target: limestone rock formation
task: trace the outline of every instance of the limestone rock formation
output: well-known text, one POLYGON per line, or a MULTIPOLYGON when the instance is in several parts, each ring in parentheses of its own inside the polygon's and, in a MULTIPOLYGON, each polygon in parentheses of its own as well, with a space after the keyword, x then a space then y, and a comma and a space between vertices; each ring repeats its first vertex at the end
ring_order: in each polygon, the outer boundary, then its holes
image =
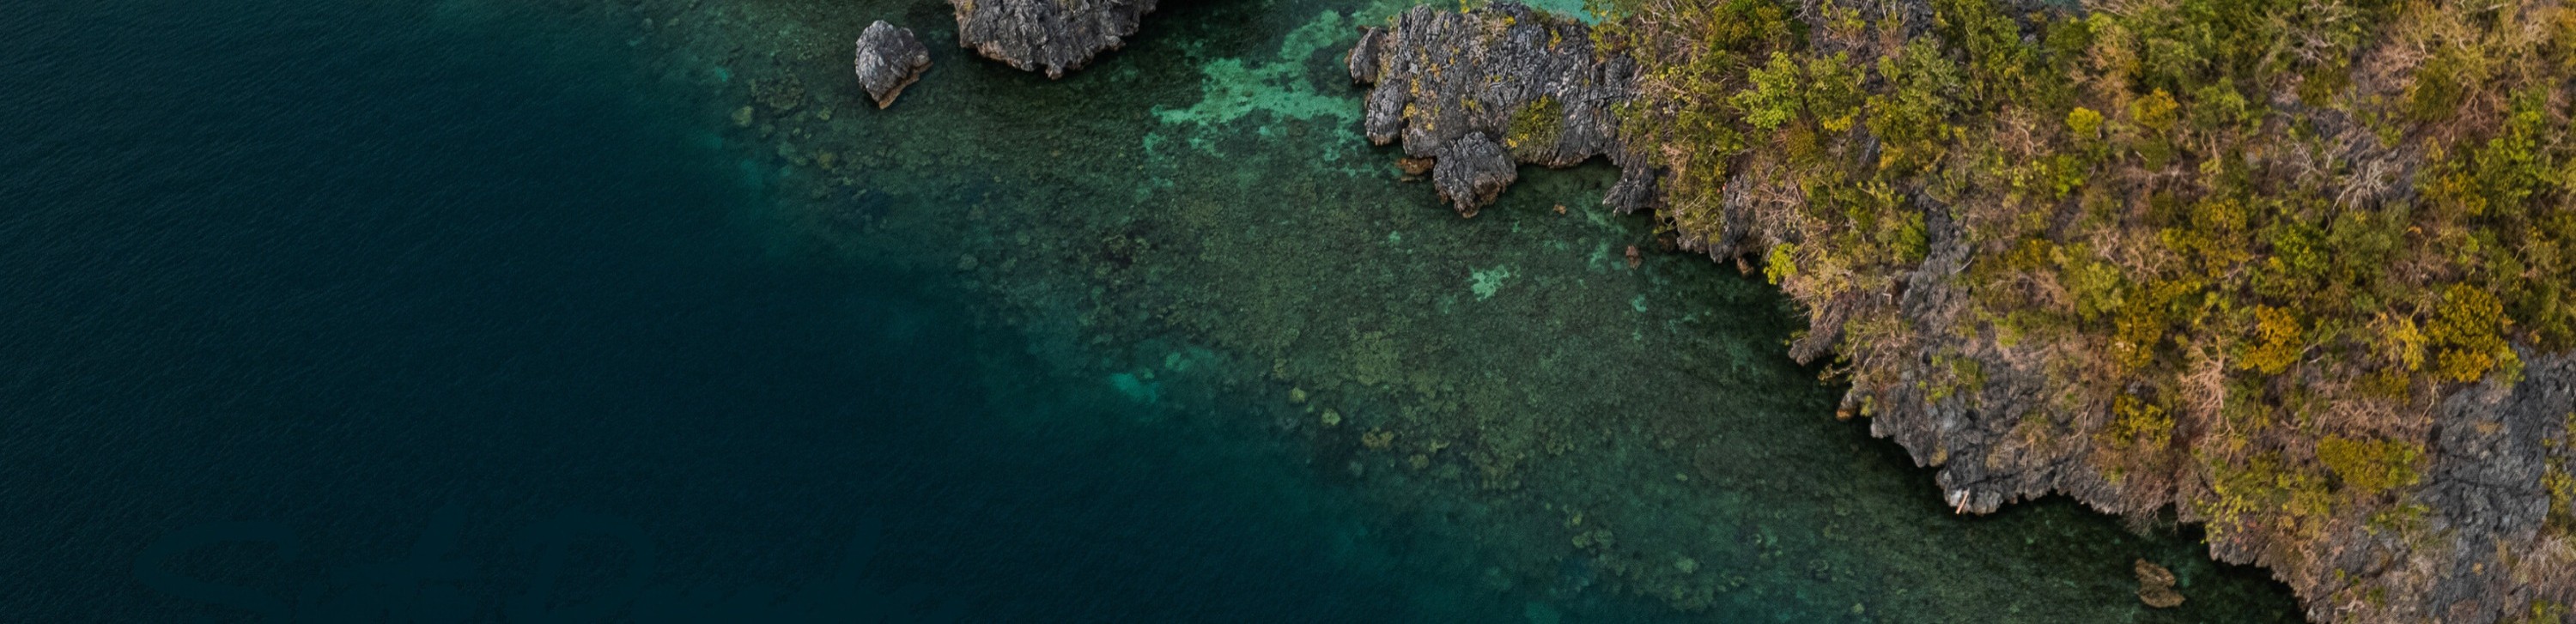
MULTIPOLYGON (((2390 494, 2419 517, 2331 521, 2299 541, 2238 531, 2212 531, 2210 553, 2220 561, 2264 566, 2295 591, 2316 622, 2457 622, 2493 624, 2541 603, 2566 604, 2576 583, 2576 545, 2541 530, 2553 514, 2552 482, 2567 484, 2565 466, 2576 466, 2576 437, 2567 424, 2576 411, 2576 354, 2546 354, 2523 349, 2526 366, 2519 382, 2491 379, 2453 392, 2426 415, 2429 438, 2420 480, 2390 494), (2389 527, 2412 525, 2413 540, 2389 527), (2352 599, 2376 595, 2376 603, 2352 599)), ((1920 464, 1939 468, 1936 480, 1953 506, 1970 513, 1990 513, 2011 502, 2062 493, 2108 514, 2143 514, 2170 507, 2171 489, 2146 490, 2087 467, 2102 444, 2035 441, 2017 428, 2046 400, 2047 371, 2012 366, 1993 343, 1935 334, 1922 338, 1927 353, 1945 349, 1987 362, 1984 387, 1974 391, 1974 400, 1938 400, 1921 388, 1898 387, 1876 399, 1878 410, 1869 423, 1873 435, 1896 440, 1920 464)), ((1955 243, 1958 225, 1944 218, 1933 223, 1933 257, 1910 277, 1898 298, 1908 322, 1939 327, 1960 317, 1969 293, 1951 279, 1973 254, 1955 243)), ((2174 511, 2184 523, 2213 520, 2196 506, 2174 511)), ((2177 599, 2141 587, 2141 600, 2177 599)), ((1847 402, 1865 396, 1857 388, 1847 402)))
MULTIPOLYGON (((1990 333, 1912 332, 1878 352, 1846 355, 1903 363, 1891 378, 1855 382, 1844 413, 1866 414, 1874 436, 1895 440, 1921 465, 1932 467, 1949 506, 1963 513, 1989 513, 2015 501, 2064 494, 2100 512, 2144 517, 2162 513, 2185 523, 2211 523, 2210 554, 2223 561, 2264 566, 2295 591, 2315 621, 2492 623, 2557 618, 2576 593, 2576 458, 2576 355, 2517 347, 2520 372, 2448 389, 2367 436, 2422 443, 2420 460, 2408 452, 2381 486, 2347 486, 2342 475, 2292 484, 2245 468, 2184 465, 2165 479, 2099 470, 2094 459, 2122 451, 2092 435, 2056 435, 2080 424, 2047 411, 2066 386, 2027 343, 2015 351, 1990 333), (2394 512, 2373 516, 2294 515, 2293 506, 2322 495, 2372 503, 2394 512), (2200 503, 2221 487, 2251 490, 2233 495, 2248 507, 2231 511, 2200 503), (1972 363, 1973 385, 1938 384, 1957 372, 1942 360, 1972 363)), ((1620 135, 1611 108, 1637 95, 1635 61, 1594 51, 1585 26, 1499 2, 1472 12, 1417 7, 1383 28, 1368 28, 1344 61, 1355 82, 1375 85, 1366 99, 1365 133, 1380 145, 1400 140, 1407 160, 1437 159, 1424 169, 1459 212, 1471 214, 1513 179, 1510 160, 1560 167, 1604 154, 1624 172, 1605 202, 1628 211, 1656 201, 1655 144, 1620 135)), ((1808 332, 1791 349, 1800 362, 1831 357, 1845 320, 1864 303, 1891 307, 1902 328, 1976 328, 1975 288, 1959 278, 1980 258, 1960 209, 1933 193, 1905 192, 1898 197, 1921 213, 1924 257, 1879 291, 1851 291, 1816 304, 1808 332)), ((1679 246, 1722 260, 1759 257, 1782 211, 1763 212, 1741 170, 1731 172, 1716 225, 1679 234, 1679 246)), ((1920 0, 1862 0, 1862 14, 1904 16, 1908 36, 1923 35, 1935 12, 1920 0)), ((2140 562, 2138 599, 2158 608, 2184 603, 2170 571, 2140 562)), ((2418 151, 2392 146, 2338 158, 2410 173, 2428 166, 2418 151)), ((2367 133, 2369 127, 2323 109, 2299 112, 2333 133, 2367 133)), ((1819 42, 1820 49, 1873 59, 1892 53, 1865 39, 1819 42)), ((2167 425, 2177 441, 2230 425, 2222 416, 2167 425)), ((2320 452, 2314 439, 2285 451, 2311 457, 2320 452)), ((2355 432, 2311 431, 2313 438, 2355 432)))
POLYGON ((909 30, 895 27, 881 20, 870 25, 856 42, 856 74, 861 84, 881 109, 890 106, 905 87, 915 82, 931 63, 927 50, 909 30))
MULTIPOLYGON (((2421 516, 2404 520, 2430 539, 2402 539, 2395 520, 2335 521, 2300 542, 2213 531, 2209 552, 2220 561, 2264 566, 2295 591, 2315 621, 2352 622, 2442 621, 2493 624, 2538 602, 2564 604, 2576 582, 2576 546, 2541 531, 2553 511, 2549 484, 2576 463, 2576 438, 2568 428, 2569 415, 2576 414, 2576 355, 2521 352, 2527 366, 2519 383, 2493 379, 2455 391, 2424 417, 2431 432, 2420 481, 2390 494, 2421 516), (2379 595, 2375 606, 2351 597, 2379 595)), ((1870 431, 1905 447, 1917 463, 1938 468, 1937 481, 1951 505, 1969 513, 1990 513, 2012 502, 2063 493, 2105 514, 2144 514, 2172 508, 2171 489, 2146 490, 2088 468, 2091 454, 2106 452, 2099 443, 2035 441, 2020 428, 2047 399, 2047 371, 2013 366, 1993 343, 1929 334, 1921 351, 1963 353, 1986 364, 1984 386, 1969 399, 1939 400, 1921 388, 1899 387, 1878 397, 1870 431)), ((1973 255, 1957 243, 1959 225, 1941 217, 1932 223, 1932 257, 1908 279, 1898 299, 1908 322, 1944 328, 1961 316, 1968 293, 1952 279, 1973 255)), ((2184 522, 2210 522, 2195 506, 2173 511, 2184 522)), ((2140 598, 2151 603, 2180 599, 2141 585, 2140 598)), ((1847 402, 1866 396, 1857 388, 1847 402)))
POLYGON ((1654 170, 1617 138, 1617 123, 1610 108, 1633 94, 1635 63, 1622 56, 1603 57, 1594 50, 1588 25, 1505 1, 1464 13, 1421 5, 1397 17, 1390 26, 1366 28, 1345 63, 1356 83, 1375 85, 1366 97, 1365 133, 1380 146, 1400 139, 1406 157, 1437 159, 1431 175, 1436 186, 1461 214, 1471 216, 1516 178, 1516 162, 1567 168, 1594 156, 1606 156, 1624 172, 1604 202, 1626 212, 1647 205, 1654 197, 1654 170))
POLYGON ((972 48, 987 57, 1025 71, 1040 71, 1053 80, 1081 67, 1101 51, 1117 49, 1139 29, 1141 17, 1155 9, 1156 0, 949 0, 955 11, 962 46, 972 48))

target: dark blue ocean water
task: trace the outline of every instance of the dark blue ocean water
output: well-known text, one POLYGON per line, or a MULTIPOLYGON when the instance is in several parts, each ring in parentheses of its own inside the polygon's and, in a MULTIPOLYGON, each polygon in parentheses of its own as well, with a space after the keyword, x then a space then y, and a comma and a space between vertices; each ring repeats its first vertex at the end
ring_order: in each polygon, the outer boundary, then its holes
POLYGON ((638 73, 624 45, 520 15, 458 15, 424 2, 94 0, 19 4, 0 23, 0 456, 0 621, 324 621, 561 620, 781 612, 915 616, 941 611, 969 621, 1329 621, 1419 615, 1441 588, 1401 582, 1407 554, 1281 453, 1199 428, 1136 429, 1107 390, 1026 373, 1024 337, 978 329, 938 282, 802 252, 762 217, 760 187, 683 117, 685 98, 638 73))

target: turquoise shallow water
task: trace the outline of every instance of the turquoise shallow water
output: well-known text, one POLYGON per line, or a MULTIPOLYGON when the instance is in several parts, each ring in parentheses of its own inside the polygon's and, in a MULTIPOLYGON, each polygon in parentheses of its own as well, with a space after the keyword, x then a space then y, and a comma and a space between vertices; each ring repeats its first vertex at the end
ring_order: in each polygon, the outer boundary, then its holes
POLYGON ((1662 255, 1629 270, 1620 248, 1656 245, 1651 225, 1588 212, 1609 171, 1534 172, 1485 218, 1458 222, 1355 135, 1356 95, 1334 71, 1351 28, 1399 4, 1210 2, 1165 8, 1128 49, 1058 83, 973 60, 952 46, 939 3, 189 3, 128 1, 35 7, 0 25, 0 83, 6 135, 0 161, 0 454, 11 467, 0 564, 25 571, 0 599, 28 621, 706 620, 730 617, 998 621, 1957 621, 2247 621, 2295 616, 2257 573, 2202 564, 2186 538, 2139 538, 2061 502, 1973 522, 1950 518, 1900 453, 1829 417, 1832 390, 1776 356, 1787 317, 1764 287, 1698 259, 1662 255), (891 111, 856 106, 842 34, 881 16, 920 28, 940 64, 891 111), (2139 556, 2177 567, 2196 610, 2151 613, 2126 603, 2125 568, 2139 556))

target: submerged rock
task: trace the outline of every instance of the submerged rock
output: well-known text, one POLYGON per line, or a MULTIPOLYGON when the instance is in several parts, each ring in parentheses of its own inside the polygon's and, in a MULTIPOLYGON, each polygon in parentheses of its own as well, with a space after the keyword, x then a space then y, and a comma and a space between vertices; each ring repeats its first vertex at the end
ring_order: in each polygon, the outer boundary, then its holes
POLYGON ((904 88, 918 79, 931 63, 926 49, 909 29, 897 28, 880 19, 870 25, 856 42, 856 73, 860 82, 881 109, 890 106, 904 88))
POLYGON ((1515 179, 1516 162, 1568 168, 1594 156, 1606 156, 1624 172, 1604 202, 1624 212, 1643 207, 1653 199, 1654 174, 1646 159, 1618 140, 1612 107, 1634 95, 1635 63, 1625 57, 1596 54, 1588 26, 1574 20, 1546 14, 1513 2, 1499 2, 1466 13, 1419 6, 1395 18, 1388 27, 1367 27, 1344 63, 1356 83, 1375 85, 1366 97, 1365 132, 1380 146, 1400 139, 1406 157, 1438 159, 1431 175, 1442 194, 1464 215, 1472 215, 1515 179))
POLYGON ((754 100, 774 113, 785 113, 803 106, 806 96, 806 90, 800 79, 791 74, 784 74, 771 77, 756 79, 751 82, 750 87, 754 100))
POLYGON ((2184 602, 2185 598, 2173 588, 2177 579, 2168 569, 2144 559, 2135 560, 2133 569, 2140 585, 2136 593, 2143 603, 2154 608, 2170 608, 2178 606, 2184 602))
POLYGON ((1125 38, 1136 33, 1142 16, 1155 8, 1156 0, 949 0, 955 11, 962 46, 972 48, 987 57, 1025 71, 1041 71, 1051 79, 1060 78, 1068 71, 1079 69, 1099 52, 1121 48, 1125 38))

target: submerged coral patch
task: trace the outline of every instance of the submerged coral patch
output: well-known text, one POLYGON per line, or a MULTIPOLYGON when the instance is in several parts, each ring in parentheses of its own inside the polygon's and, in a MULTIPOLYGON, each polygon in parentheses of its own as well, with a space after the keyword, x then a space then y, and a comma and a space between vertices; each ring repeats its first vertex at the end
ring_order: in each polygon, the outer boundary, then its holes
POLYGON ((1121 372, 1112 374, 1107 378, 1111 387, 1132 401, 1149 404, 1159 401, 1161 392, 1158 383, 1151 382, 1133 373, 1121 372))
POLYGON ((1308 60, 1318 52, 1344 45, 1352 38, 1353 24, 1336 11, 1322 11, 1313 20, 1293 30, 1282 39, 1274 56, 1266 59, 1218 58, 1203 64, 1202 99, 1186 108, 1153 110, 1156 118, 1164 124, 1217 124, 1230 122, 1258 112, 1286 119, 1336 118, 1353 123, 1359 118, 1356 95, 1341 90, 1323 91, 1308 70, 1308 60))
POLYGON ((1478 300, 1490 299, 1500 290, 1513 275, 1511 268, 1502 264, 1493 267, 1471 270, 1469 274, 1469 287, 1478 300))

